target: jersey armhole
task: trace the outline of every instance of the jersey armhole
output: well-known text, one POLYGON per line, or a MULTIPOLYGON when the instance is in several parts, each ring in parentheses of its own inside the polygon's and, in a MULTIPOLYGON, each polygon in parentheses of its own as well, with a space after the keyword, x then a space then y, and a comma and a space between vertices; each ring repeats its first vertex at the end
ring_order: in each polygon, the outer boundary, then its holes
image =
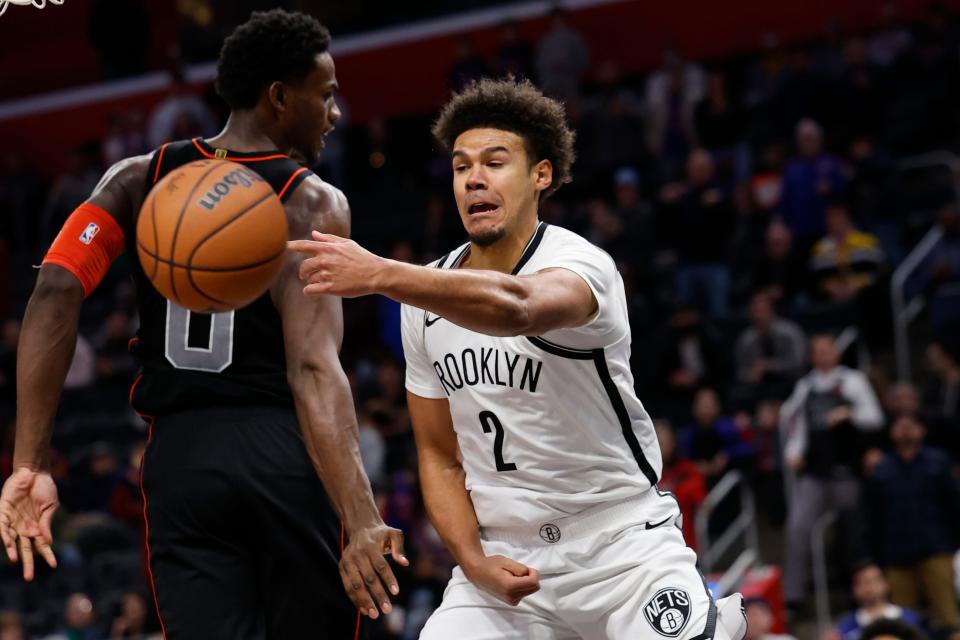
POLYGON ((291 174, 282 188, 277 194, 281 202, 286 202, 293 194, 301 183, 313 173, 306 167, 300 167, 291 174))

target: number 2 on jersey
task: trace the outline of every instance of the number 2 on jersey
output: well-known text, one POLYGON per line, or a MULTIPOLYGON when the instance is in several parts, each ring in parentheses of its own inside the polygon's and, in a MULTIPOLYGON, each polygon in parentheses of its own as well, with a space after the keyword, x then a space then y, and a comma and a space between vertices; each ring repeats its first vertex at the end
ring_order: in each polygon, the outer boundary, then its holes
POLYGON ((514 471, 517 469, 516 464, 504 462, 503 455, 503 446, 505 435, 504 428, 498 417, 493 413, 489 411, 483 411, 478 415, 484 432, 488 434, 495 430, 494 447, 494 454, 496 466, 498 472, 509 471, 514 471))

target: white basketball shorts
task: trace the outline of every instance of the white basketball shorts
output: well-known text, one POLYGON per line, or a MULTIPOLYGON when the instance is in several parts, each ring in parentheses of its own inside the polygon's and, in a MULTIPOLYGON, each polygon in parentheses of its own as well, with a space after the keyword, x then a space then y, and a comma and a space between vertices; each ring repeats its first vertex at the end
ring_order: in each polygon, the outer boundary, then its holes
POLYGON ((695 554, 684 542, 679 526, 680 511, 673 496, 652 490, 628 502, 595 507, 574 516, 520 528, 482 530, 482 545, 486 555, 502 555, 540 571, 540 591, 523 599, 517 607, 510 606, 471 584, 456 566, 441 603, 426 624, 420 636, 422 640, 570 640, 629 639, 728 640, 728 633, 717 622, 717 608, 697 567, 695 554))

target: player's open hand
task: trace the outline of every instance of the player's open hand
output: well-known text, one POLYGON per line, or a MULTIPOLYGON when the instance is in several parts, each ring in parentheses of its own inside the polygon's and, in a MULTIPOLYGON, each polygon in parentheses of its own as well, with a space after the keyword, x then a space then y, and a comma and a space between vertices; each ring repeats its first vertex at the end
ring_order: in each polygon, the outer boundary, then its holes
POLYGON ((342 237, 313 231, 312 236, 314 240, 298 240, 287 243, 289 249, 309 256, 300 263, 299 276, 306 284, 303 292, 307 295, 335 295, 343 297, 355 297, 375 293, 375 284, 385 262, 382 258, 371 253, 353 241, 342 237))
POLYGON ((512 606, 516 606, 523 598, 539 590, 539 574, 537 570, 500 555, 493 555, 485 558, 469 567, 463 567, 466 576, 472 583, 512 606))
POLYGON ((395 596, 399 593, 399 587, 396 579, 385 556, 390 555, 400 566, 408 566, 409 562, 404 553, 404 540, 402 531, 382 524, 357 530, 351 534, 349 544, 344 548, 340 562, 340 573, 348 596, 363 614, 375 619, 379 617, 379 612, 389 613, 392 609, 388 592, 395 596))
POLYGON ((34 576, 34 552, 40 555, 52 569, 57 565, 52 549, 51 519, 59 505, 56 487, 49 473, 20 467, 4 482, 0 499, 0 534, 10 562, 22 561, 24 580, 31 581, 34 576))

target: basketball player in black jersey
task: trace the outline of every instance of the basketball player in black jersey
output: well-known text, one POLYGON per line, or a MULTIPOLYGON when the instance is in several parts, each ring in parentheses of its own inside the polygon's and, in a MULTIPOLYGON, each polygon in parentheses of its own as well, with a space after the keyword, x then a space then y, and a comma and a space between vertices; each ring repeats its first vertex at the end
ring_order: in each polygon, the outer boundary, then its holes
POLYGON ((136 217, 150 186, 177 166, 204 157, 226 157, 259 172, 282 197, 292 238, 309 238, 312 229, 348 237, 351 217, 345 196, 299 164, 315 161, 340 114, 334 97, 337 85, 327 30, 309 16, 277 10, 254 15, 224 42, 216 86, 233 111, 224 130, 214 138, 170 143, 148 155, 126 159, 111 167, 76 215, 84 230, 78 241, 69 220, 42 265, 23 323, 18 358, 18 409, 13 475, 5 482, 0 499, 0 530, 9 559, 22 561, 26 580, 33 577, 35 552, 54 567, 50 521, 57 504, 57 492, 48 470, 51 430, 60 391, 75 348, 80 306, 125 242, 132 259, 141 323, 134 349, 143 369, 130 395, 135 409, 152 423, 142 469, 149 561, 156 603, 167 638, 357 638, 360 612, 373 618, 390 610, 390 596, 399 590, 385 555, 406 566, 401 532, 382 523, 360 461, 354 404, 338 355, 343 328, 340 298, 303 296, 298 270, 302 255, 291 252, 269 293, 242 310, 214 315, 193 314, 165 300, 149 284, 134 251, 136 217))

